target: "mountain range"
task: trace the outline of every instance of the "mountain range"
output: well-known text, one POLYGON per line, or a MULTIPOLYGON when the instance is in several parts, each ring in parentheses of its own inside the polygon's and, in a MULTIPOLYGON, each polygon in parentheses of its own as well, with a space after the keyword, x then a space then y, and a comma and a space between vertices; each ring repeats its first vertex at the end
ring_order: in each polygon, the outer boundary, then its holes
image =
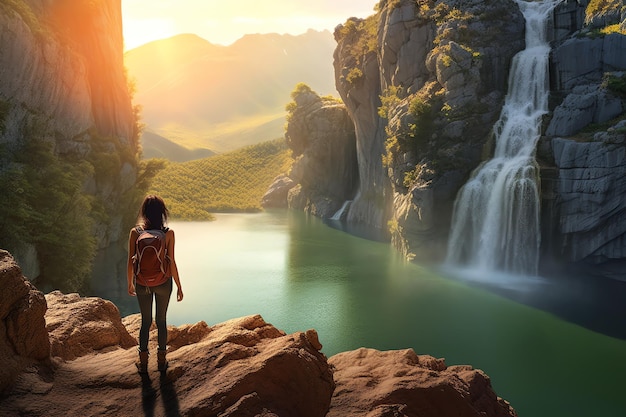
POLYGON ((196 35, 184 34, 146 44, 125 53, 125 63, 130 79, 134 81, 136 89, 134 103, 142 107, 142 120, 147 130, 142 139, 145 157, 171 155, 174 148, 179 147, 175 159, 192 159, 206 156, 208 151, 219 153, 283 136, 285 120, 285 106, 290 100, 290 93, 298 83, 303 82, 322 95, 337 95, 334 83, 333 54, 336 44, 330 31, 309 31, 301 35, 257 34, 246 35, 229 46, 216 45, 196 35), (166 146, 162 137, 173 143, 166 146))

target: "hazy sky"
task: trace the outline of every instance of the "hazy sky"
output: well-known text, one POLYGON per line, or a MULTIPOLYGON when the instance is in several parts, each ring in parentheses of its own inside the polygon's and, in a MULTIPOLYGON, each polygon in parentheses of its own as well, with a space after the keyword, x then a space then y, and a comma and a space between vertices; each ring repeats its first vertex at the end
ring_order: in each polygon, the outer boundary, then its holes
POLYGON ((310 28, 318 30, 331 30, 351 16, 363 18, 373 14, 377 0, 151 0, 122 0, 125 46, 127 50, 153 40, 167 38, 180 33, 194 33, 213 43, 228 45, 248 33, 288 33, 296 35, 303 33, 310 28))

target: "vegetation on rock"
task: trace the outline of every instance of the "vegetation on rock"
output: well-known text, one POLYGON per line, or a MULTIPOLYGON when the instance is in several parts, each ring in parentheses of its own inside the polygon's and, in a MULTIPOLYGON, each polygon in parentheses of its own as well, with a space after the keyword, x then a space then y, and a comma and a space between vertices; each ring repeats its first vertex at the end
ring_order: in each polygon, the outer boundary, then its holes
POLYGON ((23 0, 3 0, 0 4, 0 10, 4 10, 6 12, 16 12, 35 35, 42 35, 46 33, 46 29, 44 29, 33 12, 30 6, 23 0))
POLYGON ((619 75, 608 73, 604 75, 602 83, 602 87, 606 88, 616 94, 622 97, 626 98, 626 74, 622 73, 619 75))
POLYGON ((83 183, 89 174, 93 172, 93 167, 87 161, 72 161, 55 154, 51 143, 38 138, 34 135, 21 144, 18 149, 10 150, 5 146, 0 151, 1 168, 0 173, 0 192, 3 196, 3 203, 0 207, 0 229, 4 232, 0 236, 0 247, 14 247, 16 242, 24 242, 36 247, 41 267, 41 279, 47 286, 77 290, 83 288, 83 280, 89 273, 96 246, 92 231, 93 221, 89 215, 95 200, 82 192, 83 183))
POLYGON ((585 11, 586 18, 588 19, 593 16, 598 14, 602 14, 607 12, 613 10, 619 9, 623 2, 620 0, 590 0, 585 11))
POLYGON ((361 19, 351 18, 334 33, 338 40, 348 37, 355 40, 350 43, 350 54, 355 61, 354 65, 346 76, 346 81, 352 84, 356 84, 364 75, 362 67, 366 56, 371 53, 375 53, 378 47, 377 31, 378 29, 378 13, 365 19, 361 19))

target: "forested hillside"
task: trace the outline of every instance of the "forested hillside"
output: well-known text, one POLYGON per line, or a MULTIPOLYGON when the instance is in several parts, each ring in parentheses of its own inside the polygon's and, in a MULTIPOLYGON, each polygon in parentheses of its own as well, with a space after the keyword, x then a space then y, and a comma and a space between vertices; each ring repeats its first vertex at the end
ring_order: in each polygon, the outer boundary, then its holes
POLYGON ((287 171, 292 161, 285 141, 283 138, 250 146, 235 151, 203 159, 181 163, 167 163, 165 168, 154 179, 151 192, 162 196, 168 205, 172 219, 193 220, 212 220, 211 212, 252 212, 261 210, 261 198, 275 177, 279 174, 287 171))

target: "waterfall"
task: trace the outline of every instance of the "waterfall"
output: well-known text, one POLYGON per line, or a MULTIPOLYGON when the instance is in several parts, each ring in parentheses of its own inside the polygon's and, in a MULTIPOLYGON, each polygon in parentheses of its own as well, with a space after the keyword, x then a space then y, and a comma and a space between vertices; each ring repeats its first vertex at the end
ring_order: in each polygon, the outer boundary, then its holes
POLYGON ((520 52, 513 58, 508 84, 508 93, 499 119, 492 128, 497 142, 494 157, 477 168, 470 179, 461 189, 455 201, 446 263, 484 270, 496 270, 533 275, 537 273, 540 241, 539 212, 540 203, 538 166, 535 160, 535 148, 540 135, 542 117, 548 110, 548 95, 549 91, 548 64, 550 48, 547 38, 547 24, 552 11, 561 0, 527 2, 522 0, 516 0, 526 20, 526 49, 520 52))
POLYGON ((346 200, 343 204, 341 208, 329 219, 332 220, 337 220, 337 221, 341 220, 344 213, 344 212, 352 202, 354 200, 346 200))

